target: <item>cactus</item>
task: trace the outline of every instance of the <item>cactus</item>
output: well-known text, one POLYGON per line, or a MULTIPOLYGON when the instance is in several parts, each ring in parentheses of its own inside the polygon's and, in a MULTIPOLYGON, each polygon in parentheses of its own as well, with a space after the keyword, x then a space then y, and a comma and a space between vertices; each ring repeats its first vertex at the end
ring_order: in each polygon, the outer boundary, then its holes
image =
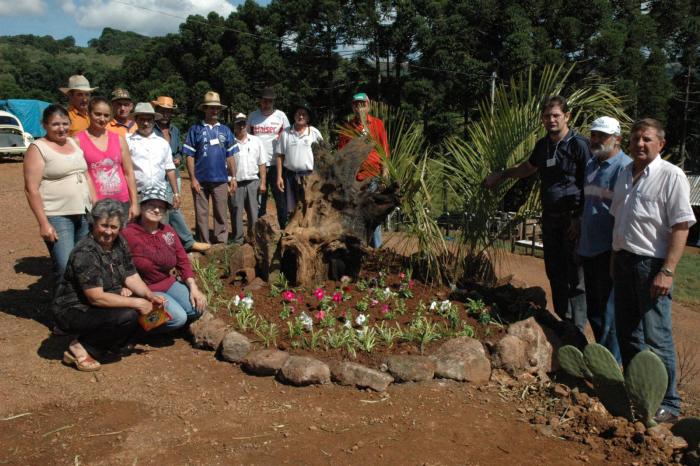
POLYGON ((667 389, 668 379, 666 368, 658 356, 648 349, 636 354, 625 369, 625 385, 635 416, 648 426, 656 425, 653 417, 661 402, 667 389))
POLYGON ((639 353, 631 360, 624 375, 611 353, 603 346, 593 342, 585 347, 583 354, 575 347, 568 345, 559 349, 558 356, 561 366, 565 371, 574 376, 591 380, 596 391, 605 408, 614 416, 622 416, 630 420, 641 420, 649 427, 654 425, 653 417, 661 402, 665 393, 668 381, 668 375, 662 362, 653 352, 646 350, 639 353))
POLYGON ((671 428, 672 433, 677 436, 683 437, 688 443, 688 450, 700 450, 700 418, 693 417, 691 418, 684 418, 675 423, 671 428))
POLYGON ((631 420, 633 419, 631 405, 626 390, 624 377, 620 368, 613 356, 603 345, 593 343, 586 346, 583 353, 585 362, 593 376, 592 381, 594 387, 597 392, 602 403, 611 414, 615 416, 621 416, 631 420))
POLYGON ((583 355, 577 347, 571 345, 567 345, 560 348, 557 354, 560 366, 568 373, 576 377, 587 379, 591 379, 592 375, 585 362, 583 355))

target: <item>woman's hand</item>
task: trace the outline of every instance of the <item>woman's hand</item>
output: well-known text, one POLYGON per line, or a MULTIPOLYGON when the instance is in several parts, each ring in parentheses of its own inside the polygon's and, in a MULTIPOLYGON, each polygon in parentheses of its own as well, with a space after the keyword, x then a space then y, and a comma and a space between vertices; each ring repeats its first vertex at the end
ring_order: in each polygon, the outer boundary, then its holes
POLYGON ((140 213, 140 209, 138 203, 132 201, 132 202, 129 208, 128 217, 129 215, 128 221, 130 222, 136 219, 140 213))
POLYGON ((133 298, 133 305, 134 309, 142 315, 146 315, 150 313, 153 309, 153 303, 147 299, 141 298, 133 298))
POLYGON ((134 294, 133 293, 129 288, 123 287, 122 288, 120 292, 120 295, 124 297, 130 297, 134 294))
POLYGON ((40 226, 40 234, 44 241, 49 242, 55 242, 59 240, 58 235, 54 228, 49 222, 40 226))
POLYGON ((152 294, 147 298, 152 304, 163 305, 164 305, 166 301, 167 301, 165 297, 158 295, 152 294))
POLYGON ((190 287, 190 300, 193 307, 201 314, 206 310, 207 302, 206 296, 200 291, 196 284, 192 284, 190 287))

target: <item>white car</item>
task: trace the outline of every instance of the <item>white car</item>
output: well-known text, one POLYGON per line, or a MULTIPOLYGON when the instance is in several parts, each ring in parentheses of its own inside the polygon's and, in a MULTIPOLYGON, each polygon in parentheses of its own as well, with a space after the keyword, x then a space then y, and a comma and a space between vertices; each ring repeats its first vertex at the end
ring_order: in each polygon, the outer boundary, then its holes
POLYGON ((28 147, 34 140, 33 136, 29 133, 24 131, 23 125, 17 117, 11 113, 4 111, 0 111, 0 154, 20 155, 25 153, 28 147))

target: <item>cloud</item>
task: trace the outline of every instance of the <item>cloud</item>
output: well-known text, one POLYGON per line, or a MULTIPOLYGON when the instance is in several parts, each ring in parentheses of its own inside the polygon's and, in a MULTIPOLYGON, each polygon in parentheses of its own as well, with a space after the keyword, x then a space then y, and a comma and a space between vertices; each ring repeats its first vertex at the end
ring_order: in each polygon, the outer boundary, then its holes
POLYGON ((7 16, 27 16, 42 15, 46 9, 46 3, 42 0, 24 0, 20 1, 12 0, 0 0, 0 17, 7 16))
MULTIPOLYGON (((61 0, 61 7, 64 12, 74 17, 75 21, 82 27, 99 30, 105 27, 128 31, 132 31, 149 36, 156 36, 177 31, 179 26, 188 15, 199 14, 205 16, 212 10, 225 18, 237 8, 226 0, 61 0)), ((1 4, 7 0, 0 0, 1 4)))

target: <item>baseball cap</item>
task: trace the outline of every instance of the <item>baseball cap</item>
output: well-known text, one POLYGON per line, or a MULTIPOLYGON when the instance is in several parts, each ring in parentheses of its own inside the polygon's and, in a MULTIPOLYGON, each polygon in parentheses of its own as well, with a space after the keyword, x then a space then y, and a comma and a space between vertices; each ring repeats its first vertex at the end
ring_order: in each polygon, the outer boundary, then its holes
POLYGON ((590 131, 595 131, 604 133, 610 135, 621 135, 621 129, 619 121, 617 119, 610 117, 604 116, 598 118, 594 120, 591 126, 590 131))
POLYGON ((362 92, 358 93, 357 93, 352 97, 353 102, 360 101, 368 101, 369 99, 366 93, 362 92))
POLYGON ((239 113, 236 114, 234 118, 234 123, 245 122, 247 121, 247 116, 244 114, 239 112, 239 113))

